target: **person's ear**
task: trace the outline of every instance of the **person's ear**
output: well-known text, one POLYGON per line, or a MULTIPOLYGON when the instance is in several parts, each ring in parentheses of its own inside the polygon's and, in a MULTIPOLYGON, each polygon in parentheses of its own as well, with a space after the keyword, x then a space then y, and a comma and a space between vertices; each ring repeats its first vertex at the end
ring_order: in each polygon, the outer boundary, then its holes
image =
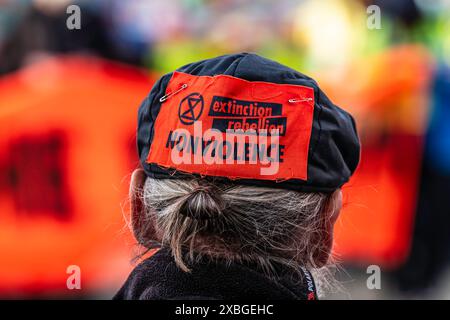
POLYGON ((317 267, 321 267, 327 264, 332 250, 333 244, 334 226, 339 216, 342 206, 342 192, 340 188, 332 194, 326 204, 322 213, 322 222, 320 228, 318 243, 322 244, 318 248, 314 254, 314 261, 317 267))
POLYGON ((129 191, 130 207, 130 217, 132 230, 134 235, 136 239, 140 244, 144 244, 144 240, 142 232, 143 230, 145 215, 145 209, 142 197, 142 193, 143 191, 146 178, 146 175, 143 169, 139 168, 139 169, 134 170, 131 176, 129 191))
POLYGON ((330 226, 332 232, 334 228, 334 226, 340 214, 342 208, 343 198, 342 191, 343 190, 339 189, 334 192, 332 196, 332 200, 330 204, 329 211, 330 213, 329 220, 331 224, 330 226))

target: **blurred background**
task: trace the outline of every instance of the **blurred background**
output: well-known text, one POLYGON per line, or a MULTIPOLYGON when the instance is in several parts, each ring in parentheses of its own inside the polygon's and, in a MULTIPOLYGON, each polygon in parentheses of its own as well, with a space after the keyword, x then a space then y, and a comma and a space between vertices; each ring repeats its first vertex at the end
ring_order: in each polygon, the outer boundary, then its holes
POLYGON ((394 299, 407 298, 450 299, 450 114, 450 0, 343 1, 339 0, 127 0, 98 0, 80 1, 58 0, 0 0, 0 298, 110 298, 119 288, 132 268, 136 247, 126 225, 129 173, 139 165, 134 144, 137 108, 158 76, 190 62, 232 52, 250 51, 278 61, 315 78, 334 102, 356 116, 363 147, 361 164, 357 173, 344 190, 344 209, 336 228, 335 254, 344 270, 336 273, 345 290, 332 293, 328 298, 357 299, 394 299), (70 265, 80 266, 81 290, 69 290, 66 284, 70 265), (367 267, 377 264, 381 271, 381 289, 369 290, 367 267), (81 29, 69 30, 65 24, 74 11, 65 11, 72 3, 80 7, 81 29), (374 11, 370 4, 380 7, 380 25, 373 27, 374 11))

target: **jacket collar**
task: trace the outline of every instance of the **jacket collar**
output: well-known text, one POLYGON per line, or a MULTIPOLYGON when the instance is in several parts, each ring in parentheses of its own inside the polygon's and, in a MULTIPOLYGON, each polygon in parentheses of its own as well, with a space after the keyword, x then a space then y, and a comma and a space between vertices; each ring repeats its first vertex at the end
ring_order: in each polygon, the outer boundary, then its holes
POLYGON ((317 296, 313 277, 307 269, 303 268, 297 273, 289 272, 284 268, 278 268, 278 276, 275 280, 268 277, 252 266, 241 264, 229 264, 202 260, 190 266, 192 271, 188 273, 184 272, 177 267, 169 249, 162 248, 149 258, 140 263, 132 272, 123 286, 113 299, 188 299, 227 299, 300 300, 316 300, 317 296))

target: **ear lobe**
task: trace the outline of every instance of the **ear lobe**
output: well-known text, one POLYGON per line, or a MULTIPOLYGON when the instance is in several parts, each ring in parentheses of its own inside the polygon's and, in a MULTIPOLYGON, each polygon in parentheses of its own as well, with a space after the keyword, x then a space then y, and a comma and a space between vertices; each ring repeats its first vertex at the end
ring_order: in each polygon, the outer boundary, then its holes
POLYGON ((315 248, 313 255, 313 259, 316 266, 318 268, 322 267, 326 265, 329 259, 332 247, 333 241, 333 237, 332 230, 330 234, 330 225, 329 221, 322 220, 322 222, 318 232, 316 235, 317 239, 313 242, 320 244, 315 248))
POLYGON ((145 209, 142 197, 142 194, 146 178, 146 175, 143 169, 137 169, 133 171, 130 182, 129 194, 131 215, 130 216, 133 233, 136 239, 140 244, 144 244, 143 234, 142 236, 143 225, 145 217, 145 209))
POLYGON ((333 206, 331 209, 333 211, 331 219, 332 223, 332 227, 333 227, 339 216, 342 208, 343 200, 343 196, 342 191, 343 190, 339 189, 337 190, 336 190, 332 197, 334 205, 333 206))
POLYGON ((323 216, 321 223, 320 230, 317 241, 321 244, 314 254, 314 260, 318 268, 327 264, 332 250, 333 244, 334 225, 338 218, 342 205, 342 193, 340 189, 334 192, 330 197, 325 206, 324 212, 322 212, 323 216))

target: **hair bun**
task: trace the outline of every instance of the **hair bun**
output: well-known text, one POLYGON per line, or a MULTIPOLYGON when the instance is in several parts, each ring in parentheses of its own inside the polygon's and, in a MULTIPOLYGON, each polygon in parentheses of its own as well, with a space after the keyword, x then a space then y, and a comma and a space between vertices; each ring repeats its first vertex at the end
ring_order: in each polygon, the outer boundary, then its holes
POLYGON ((212 185, 200 185, 187 194, 182 202, 179 211, 180 213, 193 219, 210 219, 218 216, 222 214, 223 202, 220 196, 220 190, 216 187, 212 185))

